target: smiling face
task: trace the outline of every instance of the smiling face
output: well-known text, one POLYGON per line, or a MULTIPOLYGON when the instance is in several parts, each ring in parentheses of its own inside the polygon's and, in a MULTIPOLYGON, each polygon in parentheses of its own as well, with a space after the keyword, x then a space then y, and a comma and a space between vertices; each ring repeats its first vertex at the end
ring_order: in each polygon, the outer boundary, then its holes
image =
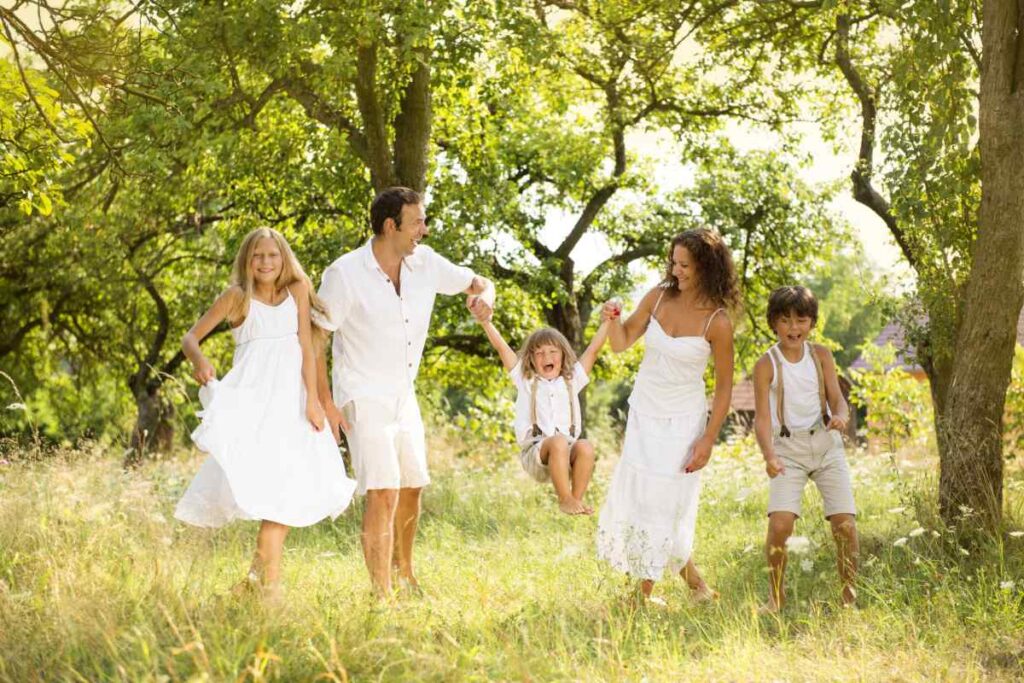
POLYGON ((557 378, 562 373, 563 354, 562 350, 558 347, 552 344, 541 344, 532 350, 531 356, 534 367, 538 375, 544 379, 549 380, 557 378))
POLYGON ((671 259, 671 272, 678 282, 678 290, 685 291, 697 290, 699 286, 699 275, 696 262, 692 255, 686 247, 681 245, 678 245, 673 248, 671 259))
POLYGON ((391 238, 398 251, 404 256, 409 256, 413 254, 420 241, 430 233, 427 226, 425 210, 423 204, 405 204, 401 210, 400 220, 395 230, 391 232, 391 238))
POLYGON ((265 237, 257 241, 251 255, 249 264, 254 282, 261 285, 273 285, 281 274, 283 265, 283 255, 276 241, 271 237, 265 237))
POLYGON ((798 353, 803 344, 808 338, 815 322, 812 317, 791 311, 780 314, 774 321, 773 328, 779 340, 780 348, 798 353))

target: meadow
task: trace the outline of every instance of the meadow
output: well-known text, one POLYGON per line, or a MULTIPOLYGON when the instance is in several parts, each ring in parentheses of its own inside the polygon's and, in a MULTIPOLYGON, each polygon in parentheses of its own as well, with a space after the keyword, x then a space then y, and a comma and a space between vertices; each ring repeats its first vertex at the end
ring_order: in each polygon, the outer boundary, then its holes
MULTIPOLYGON (((816 492, 808 492, 789 563, 790 602, 780 616, 760 616, 756 609, 766 591, 762 549, 766 487, 760 459, 749 439, 719 446, 705 474, 696 560, 721 597, 714 605, 693 605, 680 579, 666 580, 655 588, 668 607, 637 607, 626 580, 594 559, 595 516, 570 518, 558 513, 548 488, 536 486, 519 471, 508 447, 484 444, 467 449, 466 445, 434 440, 433 482, 426 495, 417 556, 423 596, 404 595, 385 605, 371 599, 358 543, 359 505, 334 521, 291 533, 285 559, 285 602, 276 610, 228 592, 247 566, 256 524, 242 522, 217 531, 192 529, 172 519, 173 505, 201 460, 190 451, 124 472, 118 454, 98 446, 38 455, 9 453, 0 465, 0 679, 89 681, 268 680, 566 681, 579 680, 863 681, 1019 680, 1024 674, 1024 532, 1016 531, 1024 505, 1024 477, 1016 466, 1007 471, 1007 529, 998 536, 962 538, 941 526, 933 509, 938 462, 924 454, 850 454, 863 538, 859 609, 840 609, 832 544, 816 492)), ((591 502, 600 504, 615 461, 614 444, 603 444, 591 502)))

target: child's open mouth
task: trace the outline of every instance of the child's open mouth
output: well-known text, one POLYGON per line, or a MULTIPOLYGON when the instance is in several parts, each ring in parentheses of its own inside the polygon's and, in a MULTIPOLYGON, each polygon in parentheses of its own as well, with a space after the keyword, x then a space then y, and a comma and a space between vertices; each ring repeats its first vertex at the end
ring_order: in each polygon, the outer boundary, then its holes
POLYGON ((543 370, 547 373, 553 372, 555 369, 555 365, 552 363, 548 363, 543 365, 543 370))

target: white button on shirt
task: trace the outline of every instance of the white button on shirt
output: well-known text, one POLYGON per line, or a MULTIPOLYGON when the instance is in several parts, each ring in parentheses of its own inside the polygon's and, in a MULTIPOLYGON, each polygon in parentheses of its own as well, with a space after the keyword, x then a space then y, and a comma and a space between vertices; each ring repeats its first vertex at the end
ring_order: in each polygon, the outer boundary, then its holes
MULTIPOLYGON (((570 408, 570 393, 561 374, 551 381, 538 377, 536 413, 538 426, 546 437, 553 435, 556 431, 563 434, 571 444, 578 438, 582 429, 582 417, 579 404, 578 394, 589 382, 589 378, 581 363, 577 362, 573 368, 573 377, 571 381, 572 397, 572 408, 570 408), (571 410, 575 410, 576 420, 576 436, 570 436, 571 410)), ((509 372, 510 378, 518 389, 516 404, 515 432, 518 443, 523 446, 532 441, 531 396, 533 379, 526 379, 522 374, 521 363, 517 363, 509 372)))
POLYGON ((401 267, 401 294, 396 293, 394 285, 380 267, 368 241, 361 247, 340 257, 325 270, 318 293, 329 313, 333 330, 333 382, 334 400, 339 407, 354 399, 367 396, 404 397, 412 390, 422 356, 436 293, 452 295, 465 291, 472 283, 475 274, 469 268, 455 265, 425 245, 418 245, 412 255, 403 259, 401 267))

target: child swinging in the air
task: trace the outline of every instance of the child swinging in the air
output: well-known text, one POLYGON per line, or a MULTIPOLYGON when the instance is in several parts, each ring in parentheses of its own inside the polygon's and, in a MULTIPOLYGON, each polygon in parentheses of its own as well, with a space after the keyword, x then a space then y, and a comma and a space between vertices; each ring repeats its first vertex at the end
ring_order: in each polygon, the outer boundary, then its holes
POLYGON ((532 333, 527 339, 518 354, 507 344, 491 321, 491 310, 480 301, 470 309, 485 331, 517 389, 515 431, 520 450, 520 461, 525 471, 538 482, 551 481, 559 500, 559 509, 566 514, 593 514, 593 508, 584 504, 583 499, 594 468, 594 449, 588 440, 579 438, 583 424, 578 395, 589 382, 589 374, 607 337, 607 322, 601 325, 590 344, 578 360, 566 337, 554 328, 543 328, 532 333))

